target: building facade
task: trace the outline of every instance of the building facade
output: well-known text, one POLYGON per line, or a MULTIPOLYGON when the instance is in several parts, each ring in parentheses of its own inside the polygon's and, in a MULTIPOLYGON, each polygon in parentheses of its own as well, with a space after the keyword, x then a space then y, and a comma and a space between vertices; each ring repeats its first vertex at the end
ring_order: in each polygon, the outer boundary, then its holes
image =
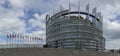
POLYGON ((102 23, 102 19, 101 17, 99 18, 94 15, 84 12, 75 11, 71 11, 71 12, 68 10, 64 10, 62 11, 57 13, 52 16, 47 15, 46 18, 46 38, 47 44, 49 47, 58 48, 70 48, 83 50, 98 51, 103 51, 105 48, 105 38, 103 36, 102 23), (85 18, 79 14, 81 14, 86 15, 93 18, 92 19, 91 21, 89 18, 85 18), (72 14, 77 14, 77 16, 75 15, 72 14))

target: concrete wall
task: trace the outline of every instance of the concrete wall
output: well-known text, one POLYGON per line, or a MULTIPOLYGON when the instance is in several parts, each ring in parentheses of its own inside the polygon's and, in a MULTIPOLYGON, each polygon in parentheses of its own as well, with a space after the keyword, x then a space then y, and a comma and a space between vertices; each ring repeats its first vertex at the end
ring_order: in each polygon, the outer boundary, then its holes
POLYGON ((0 56, 120 56, 120 54, 116 53, 100 52, 88 51, 82 51, 75 49, 62 49, 48 48, 18 48, 20 49, 14 48, 13 49, 11 48, 9 49, 1 49, 0 52, 0 56))

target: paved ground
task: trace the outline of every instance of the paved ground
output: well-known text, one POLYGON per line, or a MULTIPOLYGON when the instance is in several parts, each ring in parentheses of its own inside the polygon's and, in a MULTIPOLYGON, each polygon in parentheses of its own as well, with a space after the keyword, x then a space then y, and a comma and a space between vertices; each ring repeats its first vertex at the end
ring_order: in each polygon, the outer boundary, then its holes
POLYGON ((81 51, 76 49, 63 49, 49 48, 18 48, 20 49, 16 48, 13 48, 9 49, 1 49, 0 52, 0 56, 120 56, 120 54, 115 53, 101 52, 85 51, 81 51))

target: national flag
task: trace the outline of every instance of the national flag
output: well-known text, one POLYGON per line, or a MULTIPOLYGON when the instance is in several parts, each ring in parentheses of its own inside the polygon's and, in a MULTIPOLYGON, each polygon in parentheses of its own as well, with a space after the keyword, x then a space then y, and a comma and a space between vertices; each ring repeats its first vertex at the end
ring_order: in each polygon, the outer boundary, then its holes
POLYGON ((70 0, 69 1, 69 11, 71 11, 71 5, 70 0))
POLYGON ((89 2, 86 7, 86 11, 89 11, 89 2))
POLYGON ((19 35, 19 39, 22 39, 22 35, 19 35))
POLYGON ((80 13, 80 0, 78 2, 78 10, 80 13))
POLYGON ((23 34, 22 39, 25 39, 23 34))
POLYGON ((95 17, 96 18, 92 18, 94 19, 92 20, 95 27, 97 27, 97 20, 96 16, 97 8, 96 7, 92 9, 92 13, 95 17))
POLYGON ((12 35, 10 33, 9 38, 12 38, 12 35))
POLYGON ((92 9, 92 12, 95 16, 96 14, 97 8, 96 7, 92 9))
POLYGON ((37 37, 35 37, 35 40, 37 40, 37 37))
POLYGON ((9 38, 9 35, 7 33, 7 38, 9 38))
POLYGON ((101 12, 97 12, 96 15, 99 20, 101 19, 101 12))
POLYGON ((89 2, 86 6, 86 11, 88 15, 87 14, 87 19, 89 19, 89 2))
POLYGON ((80 20, 80 0, 78 2, 78 11, 79 13, 78 16, 80 20))
POLYGON ((13 33, 12 36, 13 39, 15 37, 13 33))
POLYGON ((17 35, 17 39, 18 38, 21 36, 17 35))
POLYGON ((12 38, 16 38, 17 37, 16 34, 12 34, 12 38))
POLYGON ((18 36, 15 34, 14 37, 15 38, 18 36))
POLYGON ((69 18, 70 20, 70 16, 71 6, 70 0, 69 1, 69 18))
POLYGON ((64 10, 63 9, 63 6, 61 4, 60 6, 60 11, 64 10))

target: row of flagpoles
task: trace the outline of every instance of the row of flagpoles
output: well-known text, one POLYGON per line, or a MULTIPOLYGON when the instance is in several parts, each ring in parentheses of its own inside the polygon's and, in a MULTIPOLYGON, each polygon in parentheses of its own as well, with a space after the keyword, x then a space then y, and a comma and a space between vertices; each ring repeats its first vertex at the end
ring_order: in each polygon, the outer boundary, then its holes
MULTIPOLYGON (((102 18, 101 13, 102 12, 97 12, 97 8, 96 7, 92 9, 92 14, 97 18, 102 18)), ((88 19, 89 19, 89 15, 90 11, 89 12, 90 8, 89 9, 90 5, 89 2, 86 6, 86 13, 87 13, 89 14, 85 17, 88 19)), ((78 16, 81 16, 80 14, 81 10, 81 4, 82 0, 79 0, 78 3, 78 9, 79 13, 78 16)), ((63 6, 62 5, 58 6, 60 7, 60 11, 61 11, 65 10, 63 6)), ((69 11, 70 12, 71 10, 71 4, 70 0, 69 1, 69 9, 68 7, 69 11)), ((55 14, 55 10, 53 8, 53 16, 55 14)), ((101 23, 103 23, 102 20, 103 19, 99 19, 101 23)), ((70 13, 69 14, 70 17, 70 13)), ((93 21, 95 21, 94 19, 93 21)), ((81 17, 79 17, 79 18, 80 18, 81 17)))
MULTIPOLYGON (((103 21, 103 15, 102 17, 101 12, 97 12, 97 8, 96 7, 92 9, 92 15, 96 16, 94 17, 96 18, 92 19, 92 21, 94 25, 96 28, 100 28, 102 31, 102 26, 101 28, 103 21), (98 22, 99 19, 99 24, 98 22), (98 20, 97 21, 97 19, 98 19, 98 20)), ((89 6, 90 8, 90 6, 89 2, 86 6, 86 13, 89 15, 86 15, 86 19, 89 19, 90 13, 89 9, 90 10, 89 6)), ((80 15, 81 9, 81 3, 79 3, 83 1, 81 0, 79 0, 78 3, 78 12, 79 12, 78 16, 80 19, 81 13, 80 15)), ((71 4, 70 0, 69 1, 69 20, 70 18, 70 17, 71 13, 70 15, 71 9, 71 4)), ((64 8, 61 4, 60 7, 60 11, 64 10, 64 8)))
POLYGON ((31 36, 25 35, 13 34, 8 34, 6 35, 7 39, 7 43, 8 45, 11 44, 20 44, 18 43, 25 44, 38 44, 43 41, 45 40, 41 37, 37 36, 31 36))
POLYGON ((40 37, 35 37, 25 35, 27 36, 25 36, 14 34, 9 34, 8 33, 7 38, 8 38, 12 39, 10 38, 17 39, 25 39, 38 40, 44 40, 40 37))

